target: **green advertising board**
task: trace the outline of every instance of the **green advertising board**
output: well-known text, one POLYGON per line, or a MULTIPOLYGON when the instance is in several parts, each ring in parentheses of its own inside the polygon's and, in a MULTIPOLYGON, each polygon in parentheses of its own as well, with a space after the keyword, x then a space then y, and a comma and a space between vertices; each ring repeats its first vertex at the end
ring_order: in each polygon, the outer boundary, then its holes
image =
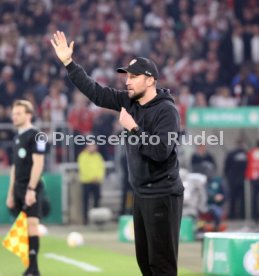
MULTIPOLYGON (((46 197, 50 204, 50 212, 48 216, 42 219, 43 223, 51 224, 49 223, 61 224, 62 222, 62 179, 60 174, 44 173, 43 177, 44 181, 45 191, 46 197)), ((8 190, 9 182, 9 175, 0 175, 0 191, 1 189, 0 196, 0 224, 9 224, 14 221, 14 217, 10 213, 6 205, 6 199, 8 190)))
POLYGON ((249 107, 227 108, 213 108, 190 108, 187 112, 186 123, 188 128, 259 128, 259 107, 249 107))
POLYGON ((119 241, 124 242, 134 242, 134 233, 133 216, 131 215, 121 215, 119 219, 119 223, 118 227, 119 227, 118 231, 119 235, 119 241))
POLYGON ((259 233, 206 233, 204 238, 203 253, 203 270, 205 275, 236 276, 240 276, 259 275, 259 233))
MULTIPOLYGON (((131 215, 123 215, 119 217, 118 231, 119 237, 119 241, 124 242, 134 242, 134 233, 133 216, 131 215)), ((182 219, 181 223, 180 234, 180 241, 183 242, 191 242, 195 240, 195 232, 194 234, 195 227, 193 219, 190 217, 184 216, 182 219)))
POLYGON ((7 175, 1 175, 0 178, 0 216, 0 223, 11 223, 13 220, 13 218, 8 210, 6 206, 6 201, 8 189, 9 183, 9 176, 7 175))
POLYGON ((180 234, 180 241, 183 242, 191 242, 195 240, 195 225, 192 217, 184 216, 183 216, 181 221, 180 234))

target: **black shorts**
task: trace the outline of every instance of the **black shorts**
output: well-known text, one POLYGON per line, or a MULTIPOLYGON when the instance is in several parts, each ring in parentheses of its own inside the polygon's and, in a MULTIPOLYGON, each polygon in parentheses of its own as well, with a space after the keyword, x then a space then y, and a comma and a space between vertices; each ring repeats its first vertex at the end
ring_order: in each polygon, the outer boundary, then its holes
POLYGON ((14 198, 15 206, 13 210, 12 209, 12 213, 16 216, 22 211, 24 211, 27 215, 29 217, 34 217, 41 218, 42 210, 42 198, 43 192, 42 188, 36 190, 36 201, 33 205, 26 207, 25 206, 25 198, 26 190, 21 190, 14 187, 14 198))

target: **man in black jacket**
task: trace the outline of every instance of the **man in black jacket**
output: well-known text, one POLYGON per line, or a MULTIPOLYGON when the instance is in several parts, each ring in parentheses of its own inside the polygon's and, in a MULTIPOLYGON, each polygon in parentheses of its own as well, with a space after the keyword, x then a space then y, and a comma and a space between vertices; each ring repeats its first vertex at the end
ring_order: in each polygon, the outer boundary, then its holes
POLYGON ((245 177, 247 165, 247 151, 245 148, 245 143, 241 140, 236 141, 236 147, 227 154, 225 162, 224 171, 226 178, 228 186, 229 192, 229 219, 243 219, 245 214, 245 196, 244 192, 245 184, 245 177))
POLYGON ((51 42, 59 59, 66 66, 69 78, 79 90, 98 106, 113 109, 120 112, 119 122, 127 131, 126 150, 129 173, 129 179, 134 192, 134 211, 133 209, 136 255, 138 264, 144 276, 158 275, 177 276, 177 262, 180 222, 182 214, 183 194, 184 189, 179 176, 179 165, 177 155, 175 138, 179 135, 180 129, 179 116, 169 90, 156 88, 158 73, 156 66, 153 62, 145 58, 139 57, 132 60, 126 68, 118 68, 117 72, 127 74, 127 91, 119 91, 115 89, 101 86, 88 76, 81 66, 73 62, 72 57, 74 41, 68 46, 64 33, 58 31, 51 42))

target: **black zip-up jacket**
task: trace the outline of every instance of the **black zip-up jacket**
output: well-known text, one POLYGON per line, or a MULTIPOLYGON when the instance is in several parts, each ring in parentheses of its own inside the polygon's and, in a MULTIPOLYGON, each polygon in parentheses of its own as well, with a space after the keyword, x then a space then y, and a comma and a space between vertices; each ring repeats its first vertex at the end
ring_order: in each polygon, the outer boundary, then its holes
MULTIPOLYGON (((82 67, 73 62, 66 66, 69 78, 77 88, 93 102, 98 106, 111 109, 118 111, 123 107, 130 113, 140 128, 134 135, 139 136, 139 144, 133 145, 125 141, 126 146, 129 175, 129 180, 135 193, 140 197, 159 197, 172 194, 177 195, 182 195, 184 189, 179 174, 179 166, 176 148, 176 143, 170 137, 178 136, 180 131, 179 115, 175 106, 169 90, 161 89, 157 89, 157 96, 148 103, 141 105, 133 99, 129 98, 127 91, 121 91, 108 87, 102 87, 86 74, 82 67), (151 134, 159 137, 160 142, 156 145, 149 143, 151 134)), ((156 139, 151 140, 156 144, 156 139)))

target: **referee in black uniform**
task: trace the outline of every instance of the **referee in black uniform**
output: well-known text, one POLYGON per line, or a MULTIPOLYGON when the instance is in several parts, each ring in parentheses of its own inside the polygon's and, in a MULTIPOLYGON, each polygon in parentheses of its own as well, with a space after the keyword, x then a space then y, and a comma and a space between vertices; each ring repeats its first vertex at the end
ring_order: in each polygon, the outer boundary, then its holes
POLYGON ((39 247, 39 238, 38 227, 41 210, 40 209, 41 204, 42 184, 40 180, 44 165, 44 155, 46 146, 44 141, 37 141, 39 131, 33 126, 31 122, 33 115, 33 105, 28 101, 22 100, 18 100, 14 102, 12 109, 12 119, 14 127, 17 129, 18 133, 14 139, 13 156, 13 163, 11 170, 9 188, 6 204, 8 208, 13 209, 17 215, 22 209, 27 213, 28 219, 29 251, 29 268, 24 272, 23 276, 36 276, 40 275, 38 267, 37 258, 39 247))

